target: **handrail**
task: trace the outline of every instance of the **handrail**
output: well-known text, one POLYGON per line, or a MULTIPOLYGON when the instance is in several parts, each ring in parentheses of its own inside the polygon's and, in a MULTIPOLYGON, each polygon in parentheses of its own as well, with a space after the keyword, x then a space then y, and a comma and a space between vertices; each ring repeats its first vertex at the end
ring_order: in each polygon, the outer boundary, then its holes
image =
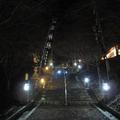
POLYGON ((97 106, 102 109, 102 110, 107 111, 117 118, 120 119, 120 114, 116 111, 112 109, 108 106, 101 102, 97 103, 96 106, 97 106))
POLYGON ((19 109, 14 113, 8 117, 6 118, 5 116, 5 120, 14 120, 21 116, 26 110, 30 110, 35 106, 35 102, 31 101, 33 102, 31 102, 19 109))

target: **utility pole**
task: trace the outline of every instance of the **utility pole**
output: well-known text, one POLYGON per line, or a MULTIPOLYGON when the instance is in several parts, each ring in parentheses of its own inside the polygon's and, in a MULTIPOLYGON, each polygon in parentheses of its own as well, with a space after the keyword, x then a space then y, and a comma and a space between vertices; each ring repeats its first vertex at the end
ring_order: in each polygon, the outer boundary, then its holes
MULTIPOLYGON (((98 20, 98 14, 96 8, 97 10, 96 5, 96 1, 94 1, 94 5, 93 14, 95 17, 95 28, 94 26, 95 39, 98 45, 99 45, 99 36, 98 27, 99 29, 98 20)), ((98 76, 99 82, 99 89, 101 90, 102 83, 101 78, 100 70, 99 63, 97 57, 96 58, 96 64, 98 76)))
POLYGON ((101 75, 100 72, 99 62, 96 57, 96 61, 97 71, 99 82, 99 88, 101 91, 102 85, 101 75))
MULTIPOLYGON (((99 47, 100 45, 101 50, 104 55, 104 57, 106 68, 107 81, 109 82, 110 81, 109 77, 109 73, 110 69, 109 62, 106 55, 106 48, 104 42, 103 35, 102 34, 102 30, 100 22, 100 19, 98 13, 96 4, 96 0, 94 2, 94 9, 93 13, 95 17, 95 30, 94 28, 95 35, 95 39, 98 45, 99 47)), ((101 81, 101 79, 100 81, 101 77, 100 75, 98 72, 100 83, 101 81)), ((100 71, 99 67, 98 69, 97 67, 98 71, 99 72, 100 71)))

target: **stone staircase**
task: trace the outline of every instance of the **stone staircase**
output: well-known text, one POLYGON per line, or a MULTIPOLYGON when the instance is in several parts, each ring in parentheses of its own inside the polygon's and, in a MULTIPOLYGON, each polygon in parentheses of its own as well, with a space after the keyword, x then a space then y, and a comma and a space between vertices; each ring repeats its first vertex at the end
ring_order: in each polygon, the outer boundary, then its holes
POLYGON ((68 103, 71 105, 76 105, 74 104, 82 105, 86 105, 94 103, 94 102, 88 94, 86 89, 85 88, 79 89, 81 88, 77 89, 72 89, 69 91, 68 92, 68 103))

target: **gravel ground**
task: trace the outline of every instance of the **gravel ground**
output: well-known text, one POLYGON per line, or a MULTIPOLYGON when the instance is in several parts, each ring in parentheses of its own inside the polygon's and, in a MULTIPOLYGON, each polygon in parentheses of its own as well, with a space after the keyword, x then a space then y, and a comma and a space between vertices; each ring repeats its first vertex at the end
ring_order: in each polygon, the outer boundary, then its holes
POLYGON ((103 116, 105 115, 103 115, 96 109, 91 106, 67 106, 69 107, 61 106, 41 106, 26 120, 109 120, 103 116))

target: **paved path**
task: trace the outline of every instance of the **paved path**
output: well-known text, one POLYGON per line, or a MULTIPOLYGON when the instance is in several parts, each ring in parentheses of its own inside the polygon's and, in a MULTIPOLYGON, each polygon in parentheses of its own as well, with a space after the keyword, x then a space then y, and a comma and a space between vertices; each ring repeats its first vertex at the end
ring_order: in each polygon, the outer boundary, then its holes
POLYGON ((26 120, 109 120, 103 116, 97 109, 90 106, 70 106, 66 107, 58 106, 60 107, 56 106, 57 107, 49 106, 41 106, 26 120))
POLYGON ((88 94, 86 89, 82 83, 82 81, 79 81, 76 77, 75 81, 67 86, 68 88, 68 101, 69 105, 68 106, 64 106, 64 88, 62 89, 55 90, 51 90, 44 92, 43 97, 44 95, 45 100, 44 104, 40 105, 28 118, 27 120, 108 120, 101 112, 91 105, 93 101, 88 94), (54 104, 57 102, 59 104, 54 104))

